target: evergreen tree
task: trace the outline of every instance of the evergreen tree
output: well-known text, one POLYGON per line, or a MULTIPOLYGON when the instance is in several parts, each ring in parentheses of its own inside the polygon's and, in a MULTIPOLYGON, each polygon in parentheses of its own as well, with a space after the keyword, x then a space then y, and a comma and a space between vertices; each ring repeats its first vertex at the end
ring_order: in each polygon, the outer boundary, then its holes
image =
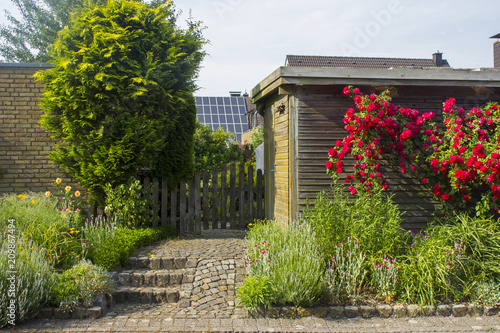
POLYGON ((154 176, 163 177, 172 183, 191 177, 193 170, 193 138, 195 129, 196 109, 193 92, 196 88, 194 81, 204 54, 202 47, 205 42, 202 36, 199 23, 189 21, 187 29, 181 29, 176 24, 177 15, 171 1, 158 5, 150 5, 132 0, 110 0, 105 7, 96 5, 86 7, 60 32, 55 44, 48 49, 56 68, 38 72, 36 77, 46 84, 42 104, 44 112, 41 124, 57 141, 50 155, 51 160, 61 166, 91 192, 94 203, 102 203, 104 199, 104 187, 108 183, 114 186, 125 182, 141 168, 150 168, 154 176))

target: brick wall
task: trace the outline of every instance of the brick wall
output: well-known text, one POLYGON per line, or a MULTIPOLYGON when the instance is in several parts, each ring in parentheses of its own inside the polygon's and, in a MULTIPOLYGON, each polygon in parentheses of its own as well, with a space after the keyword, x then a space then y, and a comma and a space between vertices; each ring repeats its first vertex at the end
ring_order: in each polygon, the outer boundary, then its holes
POLYGON ((82 190, 73 179, 49 162, 48 154, 54 141, 50 137, 38 124, 42 113, 40 107, 40 100, 43 90, 43 84, 35 82, 33 76, 35 72, 49 68, 51 64, 16 64, 0 63, 0 189, 0 195, 8 193, 17 193, 27 191, 45 191, 55 189, 50 185, 57 177, 62 178, 64 185, 70 184, 74 189, 82 190))

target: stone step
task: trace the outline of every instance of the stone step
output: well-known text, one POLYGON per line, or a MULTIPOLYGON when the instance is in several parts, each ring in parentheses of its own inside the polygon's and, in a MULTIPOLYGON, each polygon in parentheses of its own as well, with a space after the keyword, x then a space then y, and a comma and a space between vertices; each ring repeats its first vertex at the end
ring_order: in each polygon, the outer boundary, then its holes
POLYGON ((143 287, 125 287, 121 286, 123 287, 118 287, 116 292, 114 293, 114 297, 117 303, 144 303, 148 304, 153 303, 175 303, 179 302, 180 296, 182 293, 179 287, 175 288, 173 287, 165 288, 143 287))
POLYGON ((162 288, 170 286, 175 286, 187 283, 191 283, 194 281, 195 269, 193 268, 186 268, 188 269, 166 270, 129 270, 112 273, 112 279, 117 282, 118 286, 131 287, 158 287, 162 288))
POLYGON ((189 268, 196 268, 198 263, 198 258, 178 257, 158 257, 142 256, 140 257, 131 257, 128 259, 128 263, 125 268, 126 270, 141 269, 159 270, 162 269, 167 270, 171 270, 189 268))

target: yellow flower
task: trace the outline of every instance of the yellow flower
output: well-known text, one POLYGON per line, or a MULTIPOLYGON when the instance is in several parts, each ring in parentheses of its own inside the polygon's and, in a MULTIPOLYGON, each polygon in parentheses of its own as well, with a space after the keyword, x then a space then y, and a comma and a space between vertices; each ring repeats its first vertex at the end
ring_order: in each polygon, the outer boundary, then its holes
POLYGON ((37 201, 35 200, 31 200, 32 205, 33 204, 37 203, 37 201))
POLYGON ((65 218, 66 216, 67 215, 63 214, 62 213, 61 218, 65 218))
POLYGON ((81 231, 76 230, 75 233, 79 233, 81 231))
POLYGON ((72 234, 76 231, 70 231, 70 234, 72 234))
POLYGON ((74 228, 70 228, 70 230, 74 230, 74 228))
POLYGON ((76 196, 74 197, 78 197, 82 194, 78 191, 75 191, 74 195, 76 196))
POLYGON ((66 193, 67 192, 71 191, 71 186, 66 186, 65 189, 66 193))
POLYGON ((17 197, 23 200, 26 198, 26 195, 21 194, 20 193, 17 197))
POLYGON ((56 184, 60 184, 61 183, 61 179, 59 178, 58 177, 55 181, 56 184))
POLYGON ((51 196, 51 192, 50 191, 46 191, 45 194, 46 197, 50 197, 51 196))

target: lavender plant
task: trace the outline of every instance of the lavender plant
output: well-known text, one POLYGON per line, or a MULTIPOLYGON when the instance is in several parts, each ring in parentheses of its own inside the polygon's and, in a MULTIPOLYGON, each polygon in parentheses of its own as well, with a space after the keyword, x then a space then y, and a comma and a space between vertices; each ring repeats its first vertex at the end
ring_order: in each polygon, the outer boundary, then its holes
POLYGON ((326 268, 326 277, 327 287, 330 293, 333 298, 334 302, 341 303, 347 301, 352 304, 356 304, 360 298, 360 293, 363 282, 367 272, 363 268, 365 256, 362 250, 360 250, 358 243, 355 238, 349 235, 346 243, 335 244, 335 256, 331 258, 331 266, 326 268))
POLYGON ((374 281, 377 291, 377 297, 387 302, 392 301, 396 294, 396 284, 398 279, 397 274, 399 272, 398 268, 398 264, 396 263, 395 258, 391 258, 386 254, 380 263, 376 261, 373 262, 373 275, 374 281))

